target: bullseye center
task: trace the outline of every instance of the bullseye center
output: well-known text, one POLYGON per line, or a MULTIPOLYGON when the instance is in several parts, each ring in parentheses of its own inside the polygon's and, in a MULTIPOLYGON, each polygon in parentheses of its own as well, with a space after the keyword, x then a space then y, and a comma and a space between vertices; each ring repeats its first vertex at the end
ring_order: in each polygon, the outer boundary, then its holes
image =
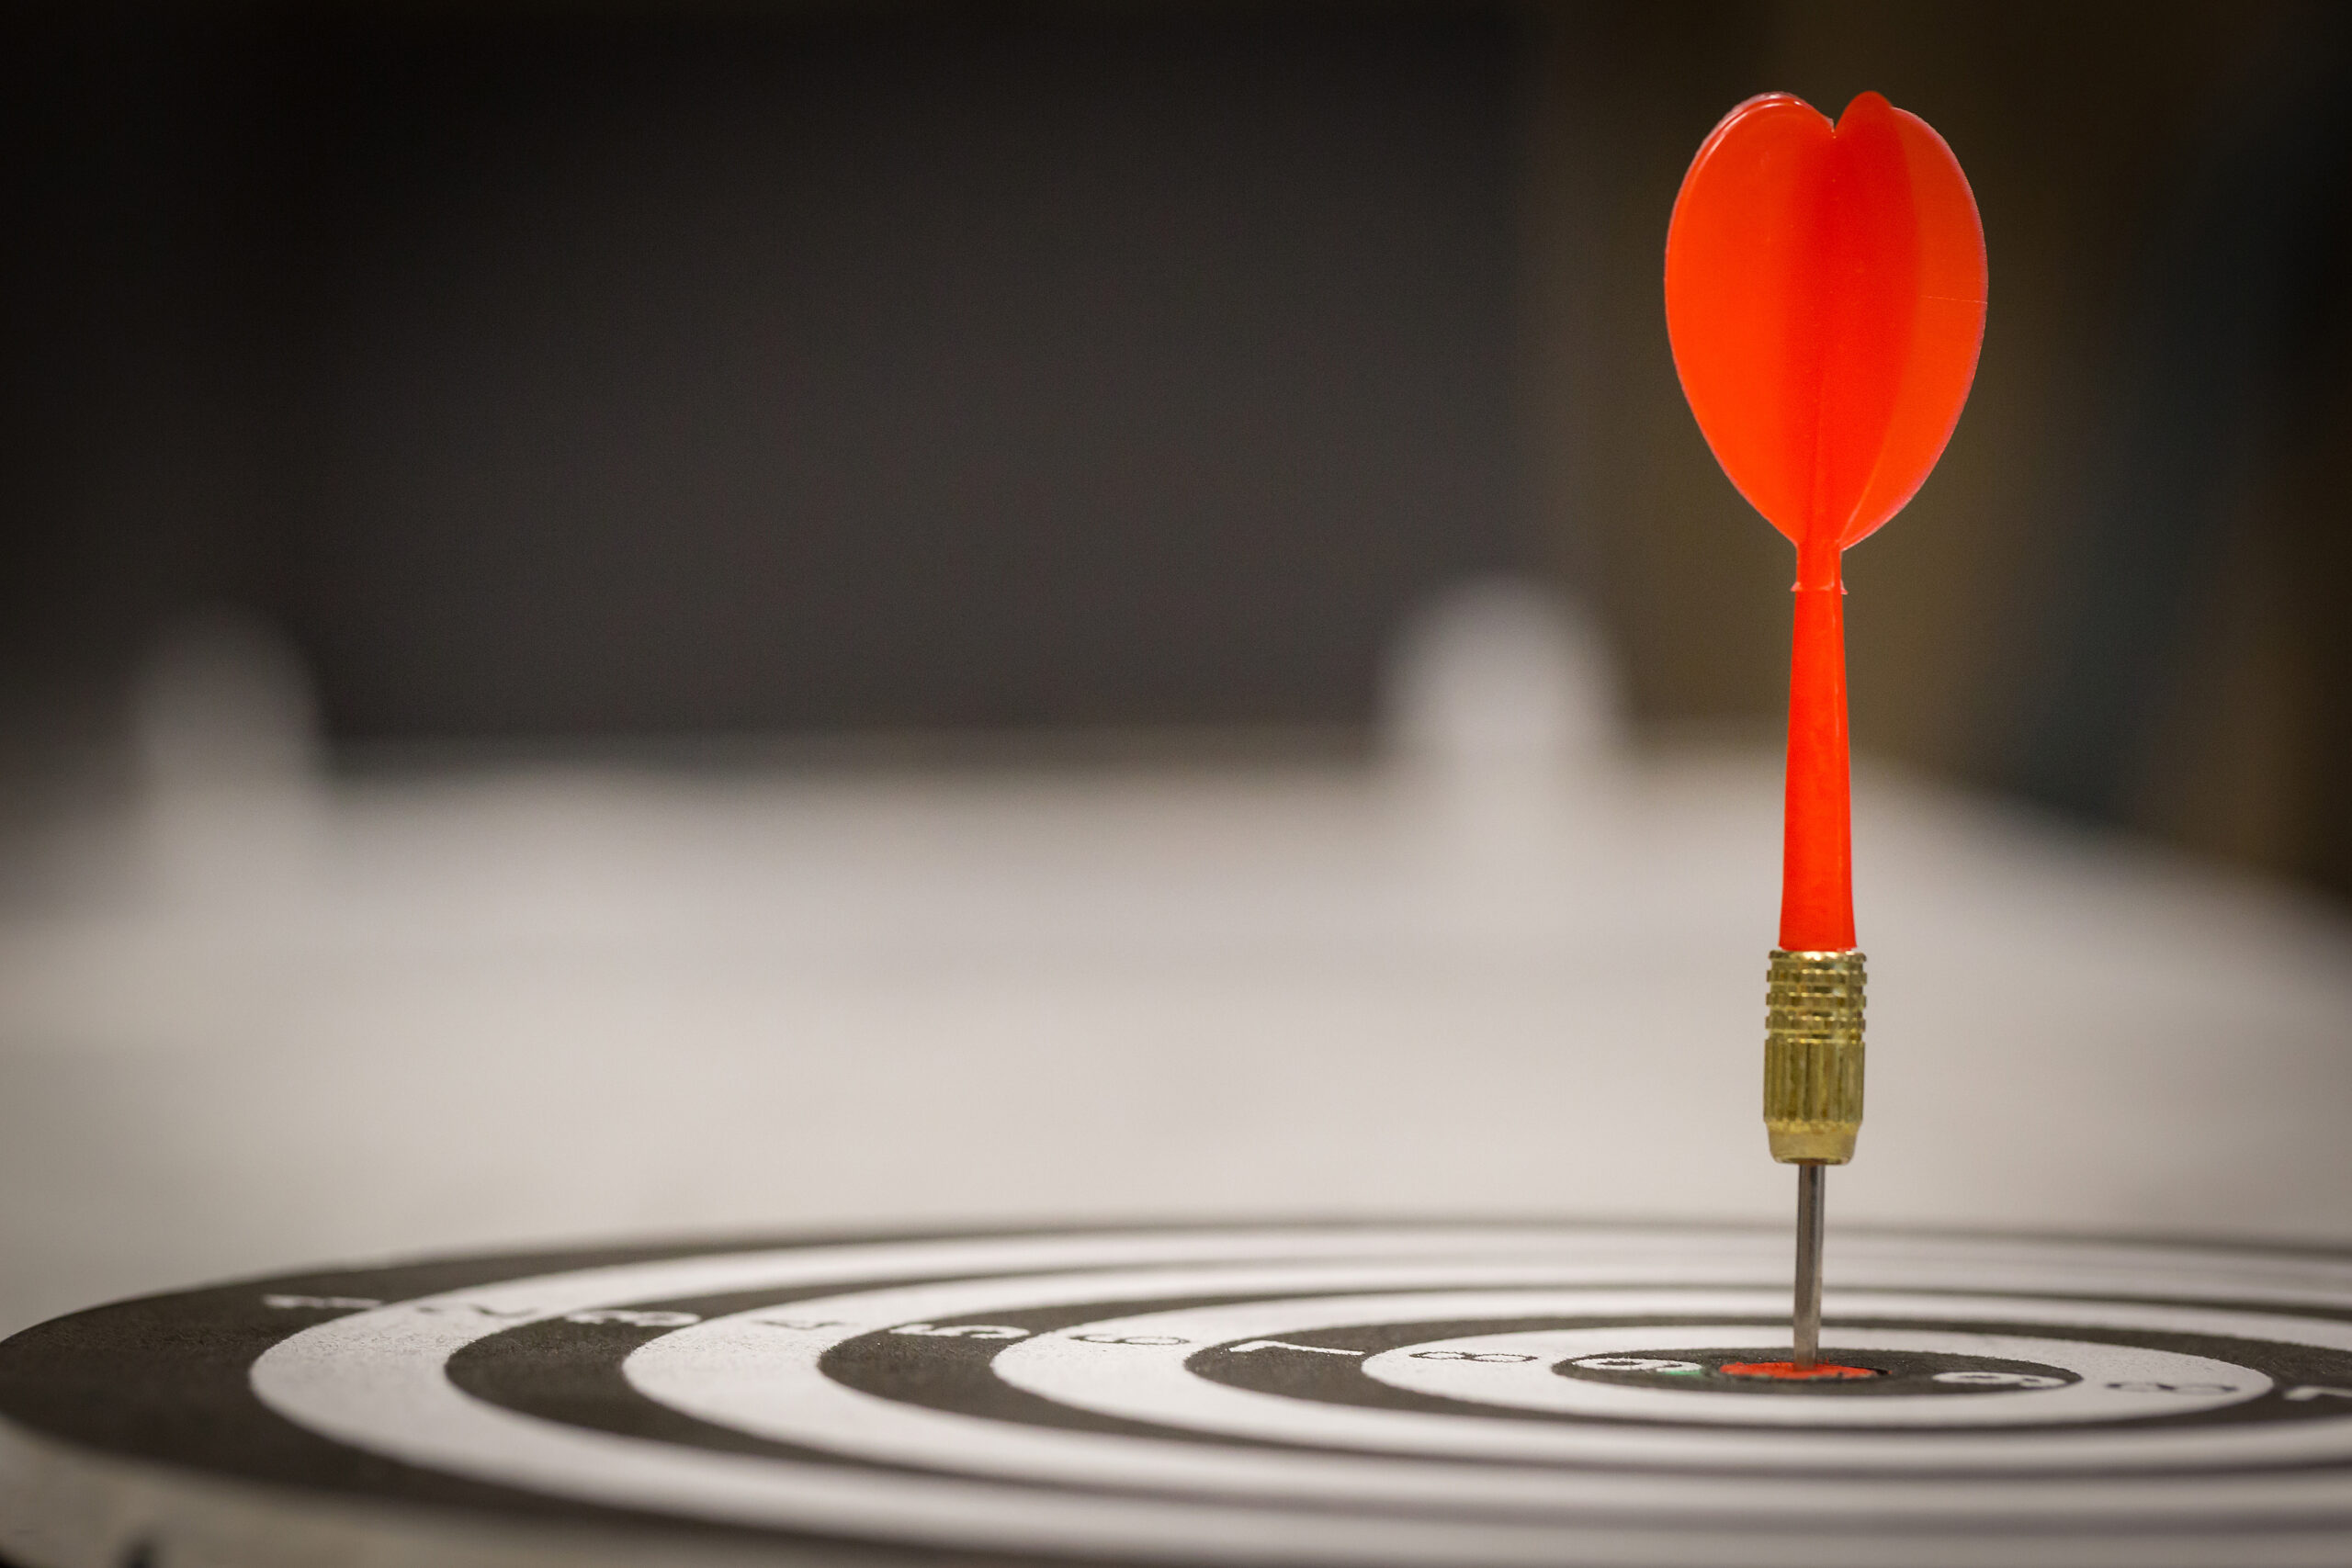
MULTIPOLYGON (((1838 1342, 1826 1348, 1825 1359, 1801 1367, 1782 1348, 1754 1345, 1692 1346, 1681 1349, 1644 1337, 1646 1343, 1631 1348, 1562 1359, 1548 1369, 1559 1378, 1684 1393, 1701 1391, 1746 1402, 1797 1399, 1804 1402, 1967 1397, 2059 1390, 2080 1381, 2078 1375, 2060 1366, 1987 1354, 1995 1347, 1981 1338, 1966 1351, 1838 1342)), ((1865 1340, 1884 1335, 1855 1330, 1865 1340)))
POLYGON ((1818 1362, 1804 1365, 1789 1361, 1760 1361, 1723 1364, 1716 1369, 1719 1373, 1734 1377, 1791 1381, 1859 1380, 1883 1376, 1877 1369, 1818 1362))

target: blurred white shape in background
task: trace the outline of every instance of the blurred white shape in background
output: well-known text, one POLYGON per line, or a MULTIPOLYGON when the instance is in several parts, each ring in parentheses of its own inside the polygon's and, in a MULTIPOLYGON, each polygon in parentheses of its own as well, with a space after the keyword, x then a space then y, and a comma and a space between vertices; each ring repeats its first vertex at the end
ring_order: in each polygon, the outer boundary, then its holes
POLYGON ((1451 919, 1481 937, 1541 927, 1531 912, 1557 908, 1563 889, 1595 874, 1602 852, 1621 835, 1625 740, 1614 664, 1600 631, 1583 609, 1531 579, 1491 576, 1469 581, 1442 592, 1410 619, 1397 639, 1390 672, 1385 727, 1387 750, 1451 919))
POLYGON ((1613 768, 1624 741, 1613 660, 1600 633, 1585 613, 1541 583, 1515 576, 1472 579, 1441 592, 1409 619, 1396 641, 1386 718, 1388 742, 1399 761, 1449 776, 1482 776, 1507 770, 1582 773, 1613 768))
POLYGON ((163 633, 133 682, 130 728, 140 787, 140 824, 151 891, 165 903, 216 908, 284 899, 311 884, 322 834, 324 800, 316 704, 308 670, 292 642, 266 620, 238 609, 213 606, 175 620, 163 633))

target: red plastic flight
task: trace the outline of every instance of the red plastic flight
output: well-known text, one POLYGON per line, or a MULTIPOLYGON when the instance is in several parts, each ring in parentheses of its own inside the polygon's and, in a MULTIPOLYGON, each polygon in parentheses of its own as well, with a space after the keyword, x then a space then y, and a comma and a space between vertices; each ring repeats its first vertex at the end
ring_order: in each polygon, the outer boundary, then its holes
POLYGON ((1704 435, 1733 483, 1797 547, 1781 945, 1790 951, 1842 951, 1855 947, 1840 555, 1909 502, 1940 457, 1973 380, 1986 309, 1986 260, 1973 195, 1950 147, 1922 120, 1869 92, 1853 100, 1838 124, 1789 94, 1759 96, 1736 107, 1704 141, 1682 184, 1668 231, 1664 284, 1668 331, 1682 387, 1704 435))

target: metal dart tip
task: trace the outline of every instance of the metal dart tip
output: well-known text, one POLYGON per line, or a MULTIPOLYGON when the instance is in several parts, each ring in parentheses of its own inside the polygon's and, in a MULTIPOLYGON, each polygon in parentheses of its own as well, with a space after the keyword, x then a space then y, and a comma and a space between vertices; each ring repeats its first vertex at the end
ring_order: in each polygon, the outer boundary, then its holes
POLYGON ((1798 1165, 1797 1224, 1792 1320, 1792 1364, 1800 1370, 1810 1369, 1818 1363, 1821 1320, 1825 1165, 1808 1162, 1798 1165))

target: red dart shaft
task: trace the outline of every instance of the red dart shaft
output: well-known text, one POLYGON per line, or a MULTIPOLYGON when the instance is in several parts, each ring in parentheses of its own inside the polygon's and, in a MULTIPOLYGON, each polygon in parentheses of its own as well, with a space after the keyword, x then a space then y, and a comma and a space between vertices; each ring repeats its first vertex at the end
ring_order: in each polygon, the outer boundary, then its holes
POLYGON ((1852 906, 1849 761, 1839 549, 1828 543, 1801 550, 1794 600, 1785 789, 1783 890, 1778 945, 1789 952, 1848 951, 1857 946, 1852 906))

